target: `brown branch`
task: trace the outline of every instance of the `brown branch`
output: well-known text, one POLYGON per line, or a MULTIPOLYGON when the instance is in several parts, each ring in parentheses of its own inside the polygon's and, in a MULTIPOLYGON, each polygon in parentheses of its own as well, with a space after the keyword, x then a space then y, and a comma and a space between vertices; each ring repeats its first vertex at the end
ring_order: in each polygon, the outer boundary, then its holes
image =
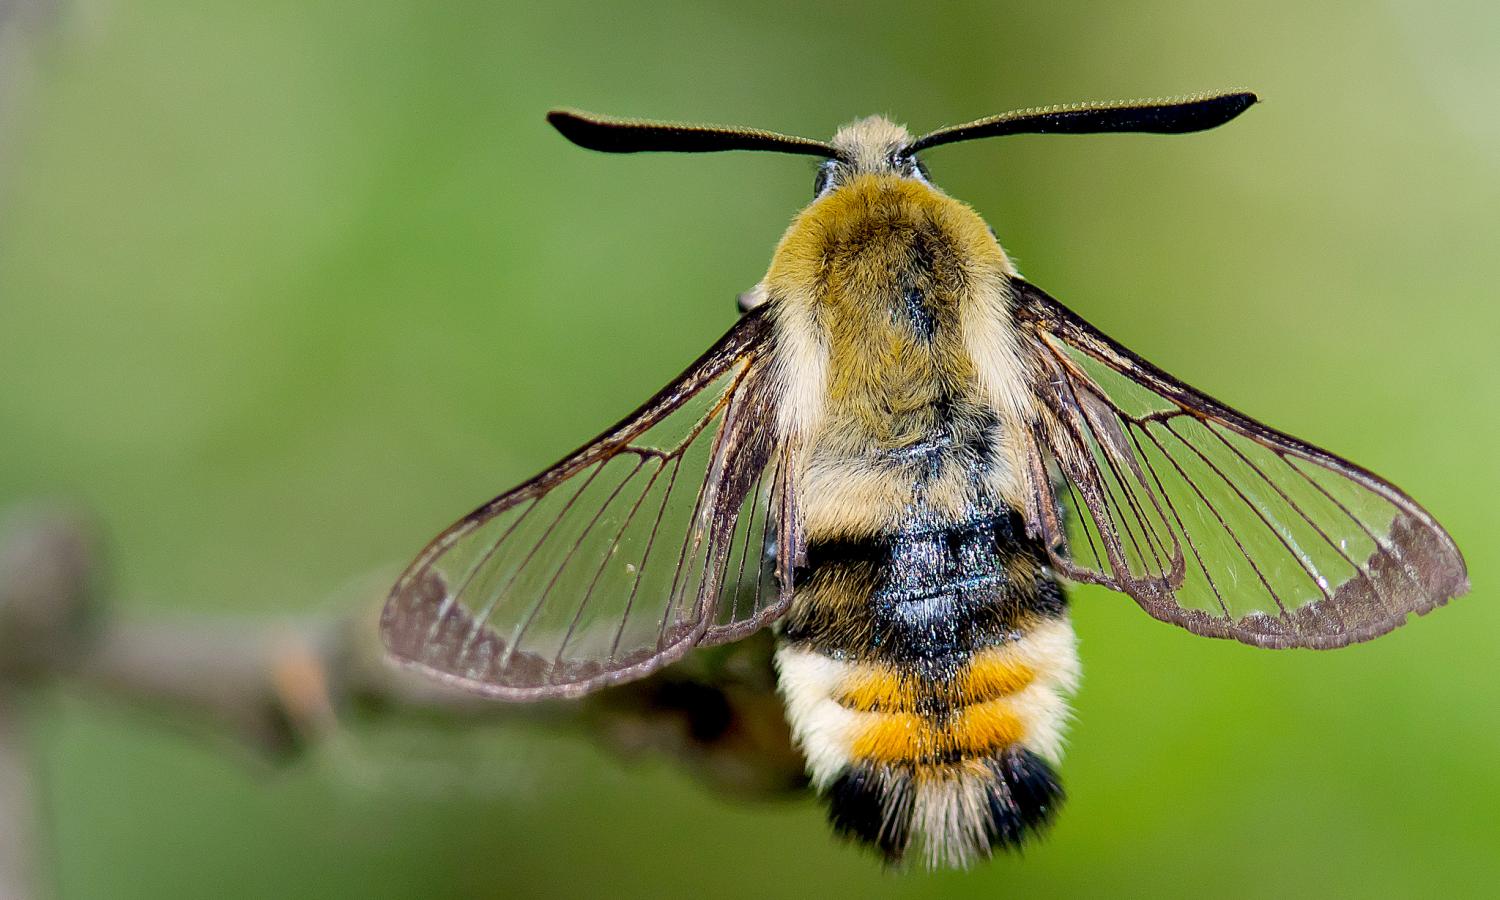
POLYGON ((399 717, 421 717, 473 728, 521 720, 579 732, 626 756, 657 754, 673 759, 711 787, 743 795, 773 796, 796 791, 805 784, 802 760, 792 746, 775 688, 770 635, 703 651, 647 679, 600 692, 582 700, 519 705, 498 703, 464 693, 390 664, 374 627, 383 589, 348 615, 279 622, 251 618, 195 617, 130 619, 113 614, 92 588, 100 581, 90 530, 80 519, 50 510, 12 514, 0 550, 0 684, 56 677, 123 704, 162 712, 202 734, 224 737, 270 761, 291 760, 350 721, 378 722, 399 717))
POLYGON ((202 733, 224 736, 274 762, 294 758, 351 720, 379 721, 405 717, 476 727, 522 721, 578 732, 628 757, 657 753, 672 758, 713 788, 740 794, 767 796, 793 791, 804 784, 801 757, 793 750, 773 680, 768 636, 704 652, 648 679, 600 692, 582 700, 517 705, 485 700, 391 665, 377 641, 372 614, 275 624, 253 619, 114 621, 99 631, 89 651, 69 673, 69 680, 113 701, 172 714, 202 733))
POLYGON ((92 528, 81 517, 56 508, 32 507, 0 516, 0 897, 30 897, 37 892, 35 812, 20 709, 28 686, 59 680, 124 705, 156 711, 224 745, 246 748, 257 758, 278 762, 294 759, 355 720, 378 723, 405 716, 434 719, 465 728, 524 721, 575 731, 625 756, 659 755, 671 759, 712 788, 743 796, 772 797, 794 794, 806 786, 802 758, 793 748, 775 686, 769 634, 701 652, 648 678, 578 700, 522 705, 497 703, 458 691, 392 665, 378 641, 376 623, 381 591, 348 615, 280 622, 249 618, 199 617, 129 619, 113 614, 96 589, 103 579, 92 528))
POLYGON ((0 897, 23 900, 36 894, 35 811, 30 768, 28 764, 26 740, 20 716, 20 699, 13 690, 0 690, 0 897))
POLYGON ((674 760, 710 787, 744 796, 771 797, 796 793, 805 785, 802 759, 793 748, 775 688, 771 638, 764 633, 739 643, 706 650, 648 678, 578 700, 519 705, 497 703, 458 691, 392 665, 379 643, 375 621, 382 596, 373 596, 351 615, 280 622, 249 618, 199 617, 126 619, 113 614, 96 589, 102 578, 91 527, 80 517, 59 509, 33 507, 0 516, 0 897, 28 897, 35 893, 34 815, 19 706, 28 685, 59 680, 133 707, 157 711, 195 731, 273 762, 291 760, 354 720, 381 722, 404 716, 434 719, 468 728, 522 720, 578 732, 625 756, 660 755, 674 760))
POLYGON ((0 522, 0 897, 26 898, 37 895, 35 810, 23 717, 24 687, 49 673, 62 670, 87 644, 90 581, 94 565, 85 528, 77 517, 55 509, 37 507, 14 510, 0 522))

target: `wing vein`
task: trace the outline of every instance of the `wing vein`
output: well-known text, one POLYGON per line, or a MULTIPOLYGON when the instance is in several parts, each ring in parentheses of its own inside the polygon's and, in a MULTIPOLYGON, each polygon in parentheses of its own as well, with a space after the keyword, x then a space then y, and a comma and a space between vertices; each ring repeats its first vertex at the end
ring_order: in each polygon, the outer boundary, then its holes
MULTIPOLYGON (((585 610, 591 602, 596 587, 622 539, 665 466, 664 462, 650 476, 640 495, 636 500, 602 558, 578 608, 573 617, 554 657, 550 668, 554 671, 560 664, 563 652, 572 638, 585 610)), ((637 580, 643 575, 638 568, 634 574, 637 580)), ((642 465, 646 458, 642 457, 642 465)))
MULTIPOLYGON (((1139 452, 1140 457, 1157 486, 1159 494, 1171 513, 1177 525, 1178 533, 1187 544, 1222 612, 1227 618, 1231 615, 1227 605, 1217 586, 1193 537, 1183 521, 1170 494, 1166 489, 1140 442, 1137 431, 1144 433, 1165 456, 1166 452, 1150 434, 1147 426, 1136 424, 1130 431, 1131 440, 1139 452)), ((1171 523, 1166 523, 1169 529, 1171 523)))
MULTIPOLYGON (((637 569, 637 573, 644 573, 659 530, 666 507, 674 489, 677 476, 681 468, 682 456, 672 459, 672 472, 649 537, 637 569)), ((607 661, 612 664, 616 661, 620 642, 634 605, 642 579, 638 577, 634 583, 624 609, 620 617, 620 627, 616 630, 607 661)))

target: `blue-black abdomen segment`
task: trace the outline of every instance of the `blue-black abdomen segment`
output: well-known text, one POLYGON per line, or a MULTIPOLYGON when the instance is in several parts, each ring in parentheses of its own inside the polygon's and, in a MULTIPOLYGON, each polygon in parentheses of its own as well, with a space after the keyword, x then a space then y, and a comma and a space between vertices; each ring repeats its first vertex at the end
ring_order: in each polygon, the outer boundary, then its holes
POLYGON ((805 564, 797 573, 798 600, 782 626, 782 638, 852 659, 874 659, 925 667, 951 665, 976 650, 1018 635, 1028 618, 1061 616, 1067 607, 1057 583, 1044 571, 1042 548, 1026 535, 1020 515, 1003 509, 978 515, 961 523, 915 521, 894 532, 852 540, 810 541, 805 564))

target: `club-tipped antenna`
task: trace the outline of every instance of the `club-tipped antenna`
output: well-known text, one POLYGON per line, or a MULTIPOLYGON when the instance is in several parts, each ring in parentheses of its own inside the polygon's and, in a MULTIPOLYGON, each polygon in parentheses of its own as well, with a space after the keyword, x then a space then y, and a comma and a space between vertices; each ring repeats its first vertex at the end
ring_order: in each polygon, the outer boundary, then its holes
POLYGON ((1217 127, 1235 118, 1259 100, 1252 92, 1236 91, 1163 99, 1092 103, 1020 110, 941 129, 919 137, 906 146, 904 153, 911 154, 937 146, 960 141, 1017 134, 1082 134, 1120 132, 1139 132, 1165 134, 1188 133, 1217 127))
POLYGON ((837 155, 835 148, 828 143, 764 130, 726 126, 685 124, 610 117, 569 110, 552 110, 546 118, 565 138, 580 146, 601 152, 628 153, 659 151, 688 153, 739 150, 771 151, 831 158, 837 155))

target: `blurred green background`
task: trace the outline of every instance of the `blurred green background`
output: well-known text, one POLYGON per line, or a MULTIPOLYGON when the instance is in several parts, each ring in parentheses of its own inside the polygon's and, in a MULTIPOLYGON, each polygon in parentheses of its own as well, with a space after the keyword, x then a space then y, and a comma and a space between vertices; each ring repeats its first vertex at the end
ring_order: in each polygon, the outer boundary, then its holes
POLYGON ((576 739, 523 728, 458 734, 414 728, 357 730, 300 765, 273 771, 162 726, 159 719, 63 688, 49 693, 36 721, 51 879, 62 897, 641 896, 1482 895, 1500 874, 1500 689, 1496 677, 1497 393, 1495 270, 1500 221, 1500 8, 1491 3, 1256 4, 794 3, 515 4, 378 0, 165 3, 62 0, 53 12, 9 4, 0 103, 0 503, 61 495, 98 512, 109 532, 114 592, 132 613, 326 613, 353 580, 396 569, 448 521, 560 455, 648 396, 731 324, 735 294, 760 278, 780 230, 809 197, 813 162, 769 155, 608 157, 570 147, 542 122, 554 104, 627 115, 741 123, 824 138, 850 117, 885 111, 918 131, 1019 106, 1248 86, 1266 100, 1226 129, 1190 137, 1021 138, 935 150, 926 160, 940 184, 987 216, 1028 277, 1155 362, 1251 413, 1390 475, 1447 524, 1471 562, 1472 595, 1378 642, 1332 653, 1268 652, 1192 637, 1095 588, 1073 591, 1086 675, 1064 774, 1072 799, 1048 841, 969 873, 894 875, 829 836, 813 801, 745 804, 711 794, 665 761, 623 762, 576 739))

